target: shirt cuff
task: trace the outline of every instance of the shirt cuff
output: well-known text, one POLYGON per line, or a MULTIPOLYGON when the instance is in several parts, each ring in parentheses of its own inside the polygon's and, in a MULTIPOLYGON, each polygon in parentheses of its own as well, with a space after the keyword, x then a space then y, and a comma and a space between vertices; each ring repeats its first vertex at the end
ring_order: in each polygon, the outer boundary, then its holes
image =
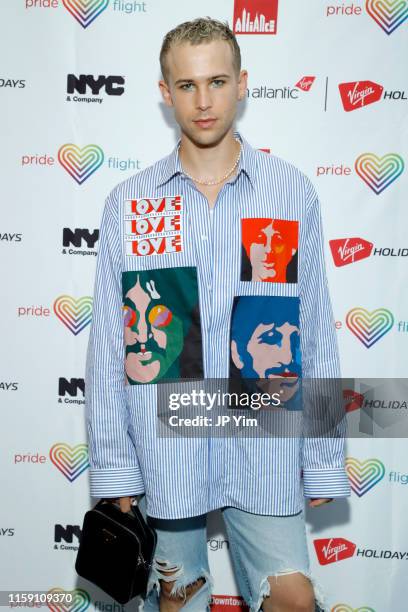
POLYGON ((92 497, 101 498, 119 497, 132 496, 144 493, 145 490, 143 481, 139 467, 127 467, 125 468, 90 469, 89 475, 90 479, 90 493, 92 497))
POLYGON ((314 498, 324 498, 347 497, 351 495, 350 485, 347 474, 344 468, 323 468, 321 469, 303 469, 303 478, 304 496, 314 498))

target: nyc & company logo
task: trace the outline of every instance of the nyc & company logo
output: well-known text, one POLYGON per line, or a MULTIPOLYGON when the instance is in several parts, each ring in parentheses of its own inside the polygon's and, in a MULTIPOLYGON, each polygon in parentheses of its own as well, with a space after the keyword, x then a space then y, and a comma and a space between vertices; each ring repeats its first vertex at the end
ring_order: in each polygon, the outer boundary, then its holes
POLYGON ((90 177, 102 164, 104 160, 104 155, 103 151, 99 146, 92 144, 81 148, 72 143, 62 145, 58 151, 58 161, 64 168, 76 181, 80 185, 90 177))
POLYGON ((86 326, 90 324, 92 317, 92 297, 86 296, 76 299, 68 295, 62 295, 55 300, 53 306, 54 312, 60 320, 76 337, 86 326))
POLYGON ((355 494, 361 497, 367 493, 371 489, 382 480, 385 474, 385 468, 383 463, 377 459, 369 459, 362 461, 352 457, 346 457, 346 472, 347 472, 351 487, 355 494))
POLYGON ((80 24, 83 28, 87 28, 107 7, 110 0, 62 0, 63 5, 80 24))
POLYGON ((368 348, 380 340, 392 327, 394 323, 394 318, 392 313, 388 309, 380 308, 370 312, 363 308, 359 307, 350 310, 346 316, 346 325, 355 336, 368 348))
POLYGON ((90 466, 88 456, 88 448, 86 444, 79 444, 73 447, 65 443, 55 443, 50 450, 49 455, 52 462, 71 483, 77 478, 90 466))
POLYGON ((388 35, 395 31, 398 27, 402 25, 408 16, 408 0, 366 0, 366 11, 383 30, 388 35))
POLYGON ((401 175, 404 170, 404 162, 402 157, 394 153, 390 153, 380 157, 372 153, 364 153, 358 157, 355 163, 355 169, 357 173, 370 188, 378 195, 388 187, 401 175))

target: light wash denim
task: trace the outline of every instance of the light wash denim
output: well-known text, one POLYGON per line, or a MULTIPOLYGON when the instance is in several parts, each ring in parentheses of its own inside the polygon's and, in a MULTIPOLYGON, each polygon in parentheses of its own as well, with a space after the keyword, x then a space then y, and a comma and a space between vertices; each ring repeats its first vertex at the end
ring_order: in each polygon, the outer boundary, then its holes
MULTIPOLYGON (((221 511, 227 533, 235 578, 239 589, 251 612, 257 612, 261 609, 263 598, 271 593, 267 577, 286 573, 301 572, 311 580, 304 517, 303 511, 295 515, 283 516, 258 515, 232 507, 223 507, 221 511)), ((147 519, 157 532, 157 545, 152 569, 149 578, 146 600, 141 604, 140 610, 147 612, 159 612, 159 599, 160 585, 159 580, 174 581, 172 593, 184 596, 184 587, 202 577, 206 579, 204 584, 187 602, 182 608, 183 612, 209 612, 213 584, 208 561, 206 514, 183 519, 160 519, 149 517, 147 519), (161 574, 160 570, 175 572, 170 575, 161 574)), ((139 507, 146 520, 146 501, 144 495, 139 502, 139 507)), ((323 605, 321 598, 315 585, 315 594, 319 601, 319 605, 323 605)))

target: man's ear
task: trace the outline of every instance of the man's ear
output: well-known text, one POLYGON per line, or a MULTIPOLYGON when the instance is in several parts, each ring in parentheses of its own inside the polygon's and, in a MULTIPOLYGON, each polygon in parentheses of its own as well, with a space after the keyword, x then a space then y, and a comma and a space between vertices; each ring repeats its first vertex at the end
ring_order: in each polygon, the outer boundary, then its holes
POLYGON ((238 80, 238 99, 241 100, 245 98, 246 94, 247 87, 248 73, 246 70, 241 70, 238 80))
POLYGON ((163 80, 160 80, 158 84, 160 89, 163 100, 166 106, 171 107, 173 106, 173 103, 169 87, 167 83, 163 80))
POLYGON ((237 345, 235 340, 231 340, 231 354, 232 360, 237 369, 241 369, 245 366, 241 359, 238 352, 237 345))

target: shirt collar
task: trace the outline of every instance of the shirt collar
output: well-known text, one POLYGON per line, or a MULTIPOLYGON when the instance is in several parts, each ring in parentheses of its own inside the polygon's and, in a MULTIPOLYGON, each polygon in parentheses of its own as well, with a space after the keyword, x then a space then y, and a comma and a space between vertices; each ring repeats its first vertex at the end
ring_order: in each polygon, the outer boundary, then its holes
MULTIPOLYGON (((242 144, 242 151, 237 174, 232 183, 236 180, 242 171, 248 178, 252 187, 255 188, 256 172, 257 163, 256 156, 256 152, 246 140, 242 138, 239 132, 234 132, 234 137, 238 138, 242 144)), ((179 157, 179 153, 180 139, 171 154, 165 158, 162 172, 156 187, 162 186, 169 181, 175 176, 179 174, 183 174, 181 163, 179 157)))

